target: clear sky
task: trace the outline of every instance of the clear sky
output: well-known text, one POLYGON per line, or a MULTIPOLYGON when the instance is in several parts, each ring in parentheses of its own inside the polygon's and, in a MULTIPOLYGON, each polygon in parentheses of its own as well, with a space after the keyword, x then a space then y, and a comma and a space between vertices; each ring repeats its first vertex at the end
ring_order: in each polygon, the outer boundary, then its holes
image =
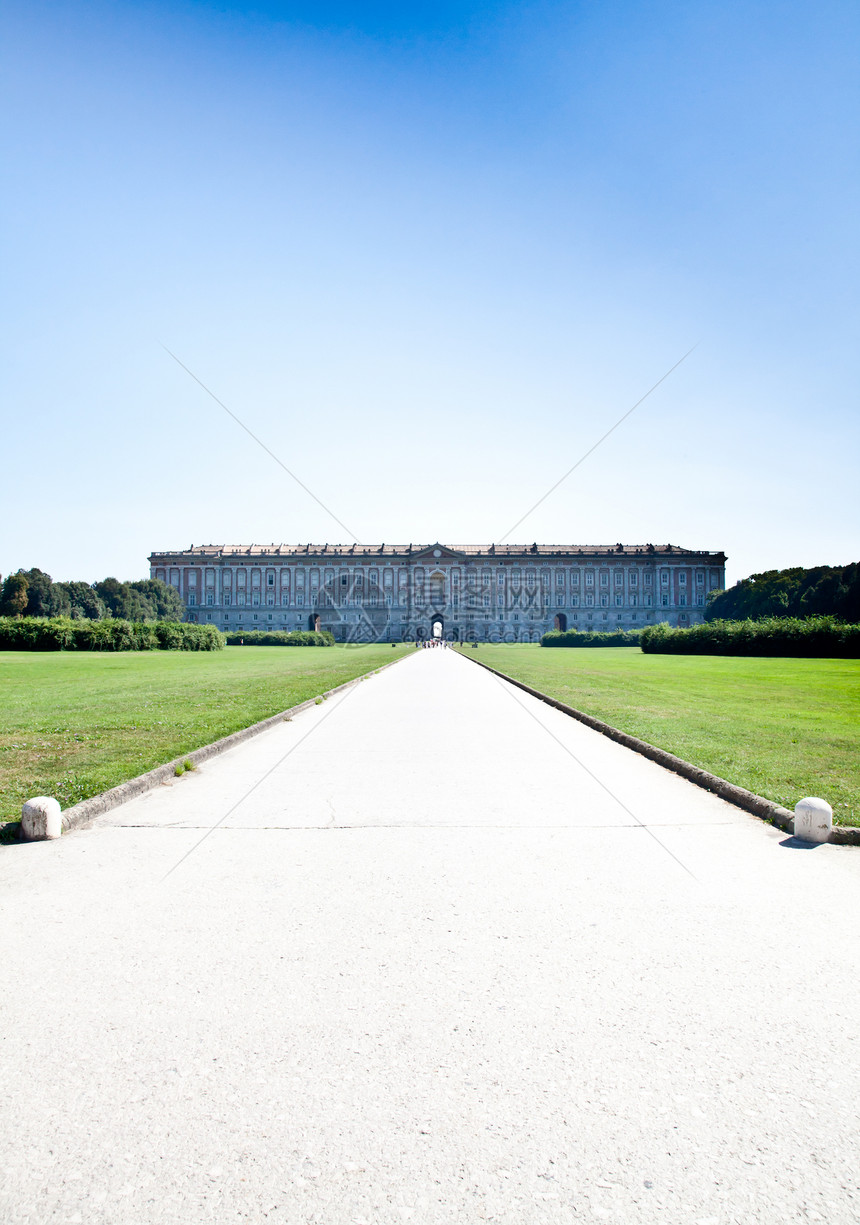
POLYGON ((7 0, 3 19, 4 143, 3 401, 0 572, 38 565, 57 578, 143 577, 149 551, 205 543, 386 542, 666 543, 727 551, 730 582, 762 568, 858 560, 858 135, 860 128, 860 9, 855 0, 695 3, 307 0, 246 4, 225 0, 7 0), (694 344, 690 357, 513 532, 507 530, 694 344), (350 530, 343 529, 172 360, 173 351, 350 530))

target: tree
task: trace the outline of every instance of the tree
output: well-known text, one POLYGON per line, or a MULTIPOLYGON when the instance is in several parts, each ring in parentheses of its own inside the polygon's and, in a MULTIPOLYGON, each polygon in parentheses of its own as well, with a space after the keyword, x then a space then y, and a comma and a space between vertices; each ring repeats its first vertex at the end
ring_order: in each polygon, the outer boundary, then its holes
POLYGON ((102 619, 106 612, 104 604, 91 585, 81 581, 71 581, 54 584, 55 597, 59 591, 67 600, 69 608, 68 615, 76 619, 102 619))
POLYGON ((748 619, 755 620, 770 616, 785 617, 807 617, 819 615, 832 615, 849 622, 860 622, 860 562, 842 567, 823 566, 807 569, 797 567, 754 574, 724 592, 712 593, 705 615, 706 620, 723 619, 729 620, 748 619))
POLYGON ((27 579, 24 573, 20 572, 8 576, 3 584, 2 593, 0 600, 0 611, 3 615, 17 617, 25 613, 28 601, 28 586, 27 579))
POLYGON ((186 614, 184 602, 176 589, 160 580, 156 579, 135 580, 129 585, 148 600, 155 610, 155 619, 161 621, 183 621, 186 614))
POLYGON ((131 621, 140 621, 155 620, 155 611, 151 603, 131 588, 130 584, 122 582, 113 577, 109 577, 94 585, 94 590, 103 602, 110 616, 131 621))
POLYGON ((30 570, 23 570, 17 571, 27 579, 27 616, 57 616, 60 610, 54 607, 54 580, 42 570, 35 566, 30 570))

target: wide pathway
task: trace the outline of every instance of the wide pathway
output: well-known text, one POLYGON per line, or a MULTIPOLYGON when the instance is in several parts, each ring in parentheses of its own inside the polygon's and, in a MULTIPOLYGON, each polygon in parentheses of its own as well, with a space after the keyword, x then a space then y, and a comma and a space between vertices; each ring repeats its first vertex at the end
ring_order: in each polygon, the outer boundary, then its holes
POLYGON ((421 652, 59 842, 12 847, 0 853, 2 957, 0 1221, 132 1225, 237 1221, 340 1225, 600 1222, 720 1225, 860 1221, 860 1145, 860 851, 837 847, 808 848, 625 750, 446 650, 421 652))

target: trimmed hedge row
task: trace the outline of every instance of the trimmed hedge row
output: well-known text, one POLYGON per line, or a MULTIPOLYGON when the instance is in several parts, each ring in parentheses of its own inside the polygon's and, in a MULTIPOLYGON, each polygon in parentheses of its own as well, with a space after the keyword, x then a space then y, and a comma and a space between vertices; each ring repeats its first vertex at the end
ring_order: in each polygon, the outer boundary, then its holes
POLYGON ((227 645, 290 646, 314 646, 321 647, 332 646, 336 643, 333 634, 328 631, 250 631, 227 632, 226 639, 227 645))
POLYGON ((174 650, 207 651, 222 649, 225 645, 224 636, 212 625, 170 622, 132 622, 118 619, 84 620, 67 617, 46 618, 28 617, 0 617, 0 650, 39 651, 69 650, 112 651, 174 650))
POLYGON ((640 631, 583 632, 573 629, 565 631, 552 630, 543 635, 539 644, 544 647, 623 647, 638 646, 640 642, 640 631))
POLYGON ((860 658, 860 625, 843 623, 828 615, 803 619, 774 617, 739 621, 718 620, 684 629, 671 627, 666 623, 646 627, 641 634, 642 652, 729 655, 805 657, 860 658))

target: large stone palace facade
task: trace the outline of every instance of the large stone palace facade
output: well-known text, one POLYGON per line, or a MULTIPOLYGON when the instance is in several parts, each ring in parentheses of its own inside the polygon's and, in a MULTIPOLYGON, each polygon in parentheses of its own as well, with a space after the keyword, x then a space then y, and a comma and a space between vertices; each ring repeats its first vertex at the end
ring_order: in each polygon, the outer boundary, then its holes
POLYGON ((685 627, 703 621, 706 592, 725 586, 725 554, 668 545, 444 545, 305 545, 193 546, 186 550, 155 552, 150 556, 151 575, 175 586, 185 602, 188 621, 210 622, 227 631, 329 629, 338 641, 394 641, 439 636, 450 639, 488 641, 536 641, 551 628, 603 631, 635 629, 662 621, 685 627))

